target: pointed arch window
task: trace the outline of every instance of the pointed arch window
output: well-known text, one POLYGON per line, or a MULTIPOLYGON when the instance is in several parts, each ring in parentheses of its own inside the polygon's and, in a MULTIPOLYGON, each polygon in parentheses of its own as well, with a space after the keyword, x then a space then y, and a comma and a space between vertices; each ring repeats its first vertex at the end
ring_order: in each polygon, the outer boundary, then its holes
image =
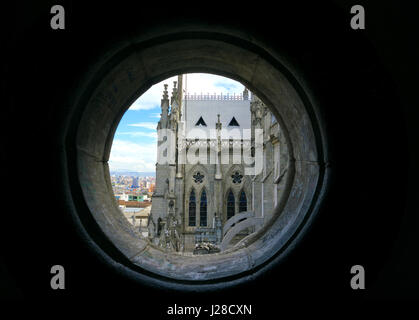
POLYGON ((202 115, 196 123, 195 126, 204 126, 206 127, 207 125, 203 119, 202 117, 202 115))
POLYGON ((203 190, 200 200, 200 226, 207 226, 207 199, 206 192, 207 191, 203 190))
POLYGON ((247 198, 245 192, 242 190, 240 194, 239 201, 239 212, 242 212, 247 211, 247 198))
POLYGON ((240 126, 238 122, 237 121, 234 116, 233 117, 228 125, 229 126, 238 126, 236 127, 240 126))
POLYGON ((189 197, 189 213, 188 218, 189 216, 189 226, 196 226, 196 199, 194 190, 192 190, 189 197))
POLYGON ((234 216, 235 212, 235 198, 233 192, 230 190, 227 197, 227 219, 229 219, 234 216))

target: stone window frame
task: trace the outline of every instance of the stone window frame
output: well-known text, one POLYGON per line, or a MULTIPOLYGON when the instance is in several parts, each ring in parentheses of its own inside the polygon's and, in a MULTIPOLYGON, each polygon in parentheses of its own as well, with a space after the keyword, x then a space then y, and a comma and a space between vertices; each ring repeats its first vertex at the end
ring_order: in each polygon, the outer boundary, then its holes
POLYGON ((232 196, 233 194, 234 200, 233 198, 234 208, 234 212, 233 217, 237 212, 236 208, 237 206, 236 204, 237 198, 233 188, 231 187, 229 187, 226 192, 223 201, 224 213, 225 221, 226 221, 232 217, 228 217, 228 200, 231 192, 232 196))
POLYGON ((210 213, 212 209, 211 199, 209 197, 209 189, 208 170, 203 164, 197 163, 189 168, 185 180, 186 185, 185 188, 185 195, 183 200, 185 211, 189 204, 189 198, 188 196, 191 190, 194 189, 196 193, 196 203, 197 207, 196 224, 195 226, 189 226, 189 216, 185 212, 183 217, 184 223, 184 227, 186 232, 194 232, 196 228, 200 228, 200 217, 199 213, 200 203, 200 199, 202 191, 205 187, 207 195, 207 225, 209 225, 209 221, 210 213), (203 183, 195 183, 193 176, 197 173, 198 171, 204 176, 202 182, 203 183))
POLYGON ((245 188, 243 188, 239 191, 238 204, 238 209, 237 213, 249 211, 249 203, 247 193, 246 194, 245 188), (240 211, 241 201, 241 197, 244 192, 244 194, 246 202, 246 210, 240 211))
POLYGON ((187 198, 188 204, 187 202, 188 214, 186 215, 187 217, 187 221, 186 226, 188 227, 196 227, 197 225, 197 199, 196 195, 195 188, 192 187, 189 192, 187 198), (191 197, 192 193, 194 193, 195 201, 195 224, 192 226, 190 224, 190 220, 191 216, 190 213, 191 197))
POLYGON ((252 193, 250 189, 245 187, 245 185, 238 187, 237 186, 232 184, 232 185, 227 188, 225 194, 224 192, 223 205, 223 217, 225 218, 224 222, 228 220, 227 211, 227 203, 229 192, 231 191, 234 197, 234 215, 240 213, 240 198, 241 192, 244 192, 246 197, 247 210, 245 211, 251 211, 252 209, 252 204, 253 202, 251 198, 249 198, 249 194, 252 193))
POLYGON ((200 191, 199 200, 199 226, 197 223, 197 227, 208 227, 208 220, 209 204, 209 200, 207 188, 204 185, 200 191), (205 225, 202 225, 201 222, 201 217, 202 219, 201 212, 201 204, 202 196, 205 191, 206 199, 206 221, 205 225))

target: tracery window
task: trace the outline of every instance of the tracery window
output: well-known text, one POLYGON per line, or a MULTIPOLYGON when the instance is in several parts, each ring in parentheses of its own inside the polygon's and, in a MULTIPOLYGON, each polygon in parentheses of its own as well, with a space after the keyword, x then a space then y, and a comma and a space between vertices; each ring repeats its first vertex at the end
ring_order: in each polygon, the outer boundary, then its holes
POLYGON ((240 194, 239 201, 239 212, 242 212, 247 211, 247 198, 245 192, 242 190, 240 194))
POLYGON ((207 226, 207 199, 206 192, 207 191, 203 190, 200 200, 200 226, 207 226))
POLYGON ((196 226, 196 199, 194 190, 192 190, 189 197, 189 226, 196 226))
POLYGON ((233 192, 230 190, 227 197, 227 219, 229 219, 234 216, 235 212, 235 198, 233 192))

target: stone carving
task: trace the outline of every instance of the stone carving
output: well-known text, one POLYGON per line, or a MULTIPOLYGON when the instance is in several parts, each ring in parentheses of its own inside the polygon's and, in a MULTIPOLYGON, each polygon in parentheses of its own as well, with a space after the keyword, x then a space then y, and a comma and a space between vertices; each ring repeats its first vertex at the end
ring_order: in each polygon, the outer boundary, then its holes
POLYGON ((232 176, 231 174, 232 181, 234 184, 238 184, 242 182, 243 175, 241 175, 237 170, 232 176))
POLYGON ((203 175, 199 172, 197 172, 194 176, 193 174, 194 182, 198 184, 202 183, 205 176, 203 175))

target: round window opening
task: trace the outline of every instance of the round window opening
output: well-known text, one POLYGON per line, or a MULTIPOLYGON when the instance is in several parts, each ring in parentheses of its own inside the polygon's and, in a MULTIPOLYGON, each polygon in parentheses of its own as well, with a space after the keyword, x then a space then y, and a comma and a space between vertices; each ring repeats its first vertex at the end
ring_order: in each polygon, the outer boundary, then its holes
POLYGON ((248 241, 273 218, 273 210, 281 201, 287 176, 289 158, 286 141, 275 116, 259 98, 238 82, 227 78, 208 74, 186 74, 173 77, 153 86, 130 106, 118 125, 113 142, 109 162, 113 193, 120 209, 138 237, 155 249, 168 253, 186 257, 209 254, 209 259, 217 253, 232 252, 248 245, 248 241), (169 91, 169 82, 174 83, 169 91))
POLYGON ((320 118, 313 99, 297 72, 280 56, 257 43, 236 45, 211 33, 194 35, 178 33, 174 41, 157 37, 151 42, 146 39, 136 39, 136 43, 119 49, 96 66, 96 73, 81 86, 81 98, 77 102, 81 117, 74 121, 75 157, 77 161, 76 177, 82 195, 79 199, 87 210, 76 210, 82 228, 100 253, 138 280, 179 289, 207 289, 232 285, 249 280, 279 262, 300 239, 317 211, 325 190, 327 173, 326 144, 320 118), (92 232, 82 215, 92 217, 99 232, 92 232), (104 238, 112 244, 112 250, 103 242, 104 238))

